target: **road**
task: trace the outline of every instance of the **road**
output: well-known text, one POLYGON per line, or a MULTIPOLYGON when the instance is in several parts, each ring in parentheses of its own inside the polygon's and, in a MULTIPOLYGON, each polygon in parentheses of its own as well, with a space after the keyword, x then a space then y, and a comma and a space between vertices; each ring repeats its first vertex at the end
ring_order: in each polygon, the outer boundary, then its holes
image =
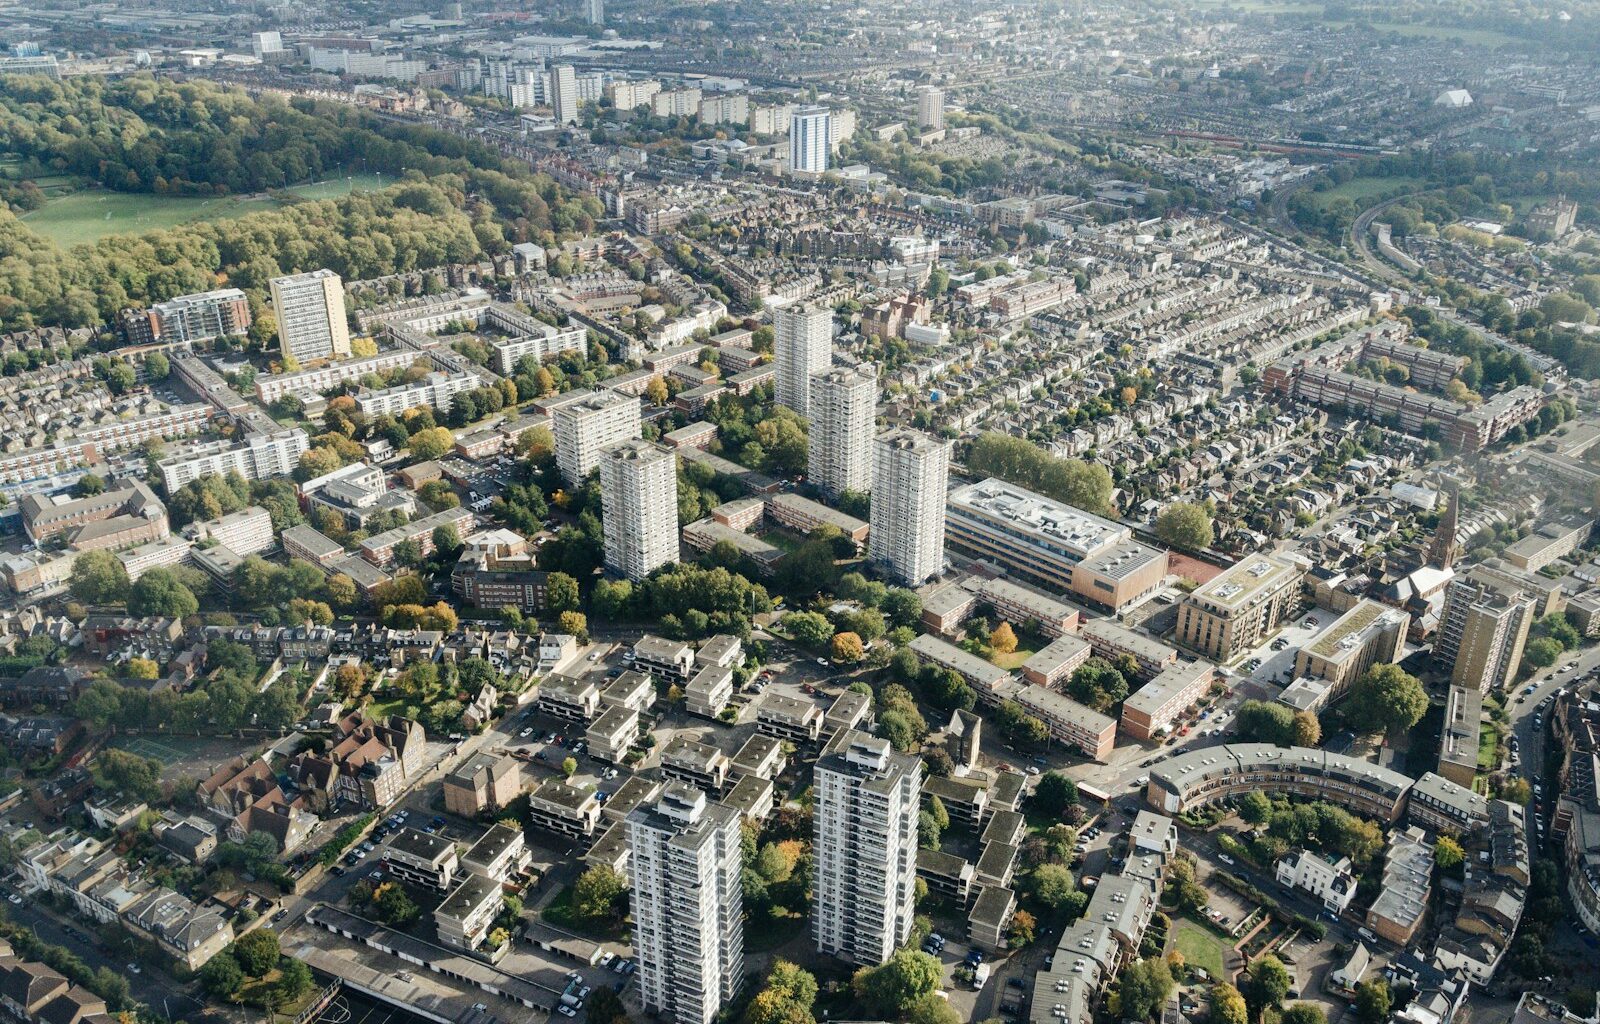
POLYGON ((133 956, 115 956, 99 938, 94 925, 88 922, 71 920, 48 906, 43 897, 25 898, 21 904, 6 904, 6 912, 11 919, 28 928, 42 941, 68 949, 78 956, 92 969, 104 968, 128 981, 133 997, 151 1007, 154 1012, 169 1020, 206 1021, 222 1022, 232 1019, 177 984, 161 969, 152 965, 137 966, 137 972, 128 969, 133 956))

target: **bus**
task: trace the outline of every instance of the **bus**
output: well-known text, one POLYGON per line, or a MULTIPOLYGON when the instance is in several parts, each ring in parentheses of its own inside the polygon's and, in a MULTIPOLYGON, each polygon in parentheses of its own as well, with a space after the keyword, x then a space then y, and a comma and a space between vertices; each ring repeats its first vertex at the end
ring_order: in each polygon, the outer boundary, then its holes
POLYGON ((1110 794, 1099 788, 1087 782, 1078 782, 1077 787, 1080 798, 1080 802, 1087 806, 1098 804, 1102 805, 1109 804, 1112 798, 1110 794))

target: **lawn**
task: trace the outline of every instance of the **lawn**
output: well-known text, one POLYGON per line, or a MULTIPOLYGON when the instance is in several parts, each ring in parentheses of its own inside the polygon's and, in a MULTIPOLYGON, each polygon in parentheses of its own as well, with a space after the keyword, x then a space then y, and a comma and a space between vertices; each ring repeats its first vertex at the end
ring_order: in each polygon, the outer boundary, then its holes
POLYGON ((1338 198, 1350 198, 1360 209, 1371 205, 1386 195, 1402 190, 1418 188, 1424 184, 1423 179, 1406 176, 1366 176, 1354 178, 1325 191, 1312 193, 1310 197, 1322 210, 1338 198))
MULTIPOLYGON (((280 200, 269 197, 207 197, 122 193, 99 189, 84 189, 51 198, 42 209, 28 213, 21 218, 29 227, 64 247, 92 243, 104 237, 151 232, 197 222, 229 219, 280 207, 280 200)), ((293 187, 287 191, 307 199, 333 198, 357 190, 380 188, 384 183, 382 176, 369 174, 338 178, 293 187)))
POLYGON ((1013 671, 1019 668, 1035 652, 1020 648, 1008 654, 999 654, 989 651, 988 658, 995 665, 1008 671, 1013 671))
POLYGON ((1499 737, 1498 727, 1493 723, 1485 720, 1481 727, 1478 751, 1478 769, 1485 772, 1492 771, 1496 768, 1496 753, 1499 737))
POLYGON ((745 927, 745 949, 752 952, 768 952, 780 948, 794 940, 805 932, 808 920, 804 914, 789 913, 782 908, 772 908, 771 912, 764 914, 753 914, 745 927))
POLYGON ((1223 979, 1226 944, 1214 931, 1186 917, 1174 920, 1173 927, 1172 944, 1182 955, 1186 964, 1203 968, 1215 979, 1223 979))

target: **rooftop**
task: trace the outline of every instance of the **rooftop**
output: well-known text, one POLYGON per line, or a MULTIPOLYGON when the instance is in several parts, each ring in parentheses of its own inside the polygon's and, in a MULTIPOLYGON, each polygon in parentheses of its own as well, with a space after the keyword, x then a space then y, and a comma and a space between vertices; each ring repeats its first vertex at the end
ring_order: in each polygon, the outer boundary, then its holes
POLYGON ((1354 654, 1366 643, 1371 632, 1379 632, 1397 623, 1404 613, 1372 600, 1362 600, 1341 616, 1307 647, 1310 653, 1324 659, 1341 660, 1354 654))
POLYGON ((1031 539, 1045 541, 1071 557, 1082 560, 1130 536, 1127 528, 1104 518, 995 478, 957 488, 949 493, 948 507, 954 512, 996 522, 1010 529, 1021 532, 1031 539))
POLYGON ((1302 571, 1302 565, 1276 556, 1257 553, 1244 558, 1194 591, 1191 598, 1229 610, 1245 607, 1259 594, 1271 591, 1289 576, 1298 576, 1302 571))

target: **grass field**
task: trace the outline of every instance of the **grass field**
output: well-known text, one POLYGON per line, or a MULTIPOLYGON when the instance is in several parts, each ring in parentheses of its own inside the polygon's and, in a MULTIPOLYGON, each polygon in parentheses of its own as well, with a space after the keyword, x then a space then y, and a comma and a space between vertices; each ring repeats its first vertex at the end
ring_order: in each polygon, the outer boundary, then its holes
POLYGON ((991 650, 988 654, 988 660, 997 666, 1008 671, 1015 671, 1036 652, 1019 647, 1018 649, 1008 654, 997 654, 991 650))
POLYGON ((1322 23, 1329 28, 1348 28, 1354 26, 1363 26, 1381 33, 1396 33, 1401 35, 1445 41, 1459 41, 1463 44, 1495 48, 1507 46, 1519 46, 1530 49, 1536 48, 1536 44, 1491 30, 1469 29, 1455 27, 1389 22, 1356 22, 1337 20, 1327 20, 1322 23))
POLYGON ((1203 968, 1215 979, 1223 979, 1225 945, 1223 940, 1209 929, 1188 918, 1180 918, 1174 921, 1172 944, 1182 955, 1186 964, 1203 968))
POLYGON ((1350 198, 1359 209, 1368 206, 1388 194, 1405 189, 1420 188, 1424 183, 1422 179, 1408 176, 1370 176, 1353 178, 1326 191, 1311 194, 1312 199, 1322 210, 1338 198, 1350 198))
MULTIPOLYGON (((120 193, 88 188, 52 198, 44 207, 21 218, 27 225, 63 247, 92 243, 104 237, 157 231, 189 223, 228 219, 280 207, 279 200, 269 197, 202 197, 120 193)), ((334 198, 356 190, 376 189, 386 183, 381 175, 363 174, 297 186, 287 190, 306 199, 334 198)))

